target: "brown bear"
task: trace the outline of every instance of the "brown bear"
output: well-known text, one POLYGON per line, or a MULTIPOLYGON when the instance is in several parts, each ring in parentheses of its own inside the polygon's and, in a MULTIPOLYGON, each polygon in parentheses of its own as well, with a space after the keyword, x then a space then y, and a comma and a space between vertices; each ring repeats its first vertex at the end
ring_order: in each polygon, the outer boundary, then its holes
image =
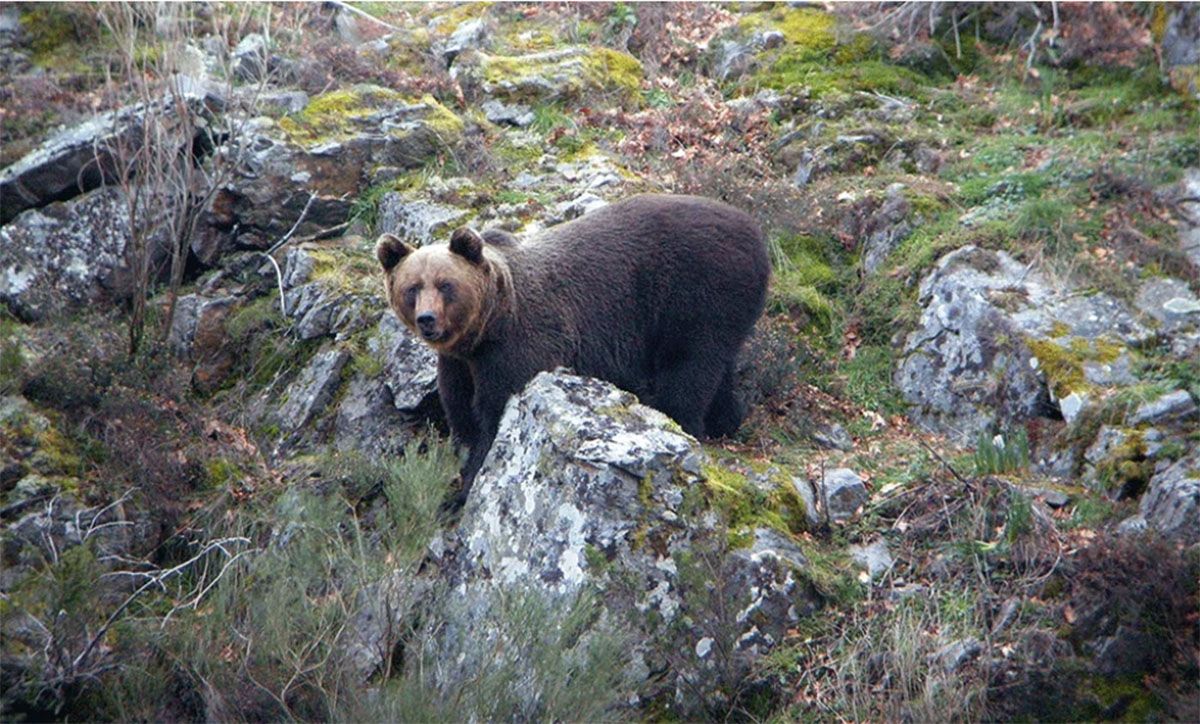
POLYGON ((399 319, 438 353, 438 390, 453 437, 471 450, 461 475, 467 488, 479 470, 493 440, 506 402, 540 371, 566 365, 582 375, 601 378, 638 395, 642 401, 670 415, 691 435, 719 437, 735 432, 743 414, 734 394, 734 360, 763 309, 771 269, 762 232, 750 216, 726 204, 694 196, 640 195, 612 204, 522 241, 493 229, 480 234, 464 227, 453 232, 449 244, 414 249, 391 234, 380 237, 375 251, 385 273, 387 298, 399 319))

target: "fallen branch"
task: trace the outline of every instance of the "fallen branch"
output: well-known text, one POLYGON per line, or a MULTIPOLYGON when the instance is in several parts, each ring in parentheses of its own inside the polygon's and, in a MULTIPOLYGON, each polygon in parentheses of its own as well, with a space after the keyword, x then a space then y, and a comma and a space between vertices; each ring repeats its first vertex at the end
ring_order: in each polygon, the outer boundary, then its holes
POLYGON ((281 315, 285 317, 287 315, 282 274, 280 267, 272 255, 276 251, 284 246, 289 241, 306 217, 316 197, 316 193, 310 193, 310 196, 296 222, 282 238, 264 252, 259 252, 271 263, 275 270, 280 298, 280 305, 281 315))

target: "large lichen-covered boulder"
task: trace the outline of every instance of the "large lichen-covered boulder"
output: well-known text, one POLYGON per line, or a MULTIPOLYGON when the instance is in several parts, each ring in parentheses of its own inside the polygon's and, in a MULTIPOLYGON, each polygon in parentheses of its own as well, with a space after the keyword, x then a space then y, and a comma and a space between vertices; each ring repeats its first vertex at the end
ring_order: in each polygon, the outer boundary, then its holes
MULTIPOLYGON (((378 86, 362 85, 317 96, 299 113, 274 121, 263 117, 248 123, 237 147, 226 147, 220 152, 242 155, 239 173, 217 193, 206 221, 208 226, 231 235, 236 228, 236 238, 227 239, 226 246, 267 247, 285 235, 308 208, 296 235, 302 236, 335 227, 347 221, 354 201, 369 183, 372 171, 381 166, 415 169, 462 139, 463 121, 430 96, 415 98, 378 86)), ((214 257, 213 242, 202 233, 208 258, 214 257)))
MULTIPOLYGON (((489 666, 534 664, 513 659, 515 652, 495 658, 507 635, 502 602, 521 598, 539 601, 546 611, 545 627, 563 626, 582 596, 597 595, 601 611, 578 635, 582 644, 616 630, 628 635, 628 655, 618 702, 672 693, 678 702, 699 708, 720 695, 721 682, 733 671, 745 672, 750 663, 776 645, 789 627, 818 606, 819 597, 805 574, 809 563, 789 535, 767 527, 751 530, 733 549, 721 516, 709 506, 704 477, 711 467, 699 445, 666 416, 609 384, 558 371, 539 374, 505 409, 496 440, 471 491, 461 521, 441 559, 442 575, 453 586, 437 619, 444 622, 425 652, 439 661, 440 684, 449 689, 471 680, 489 666), (672 670, 670 680, 660 681, 651 672, 672 670)), ((521 707, 530 716, 538 712, 538 691, 528 691, 521 707)))
MULTIPOLYGON (((224 99, 212 89, 189 86, 183 97, 183 105, 165 99, 156 106, 137 104, 99 115, 81 124, 65 129, 47 140, 35 150, 0 172, 0 224, 5 224, 26 209, 43 207, 55 201, 67 200, 98 187, 107 180, 111 182, 115 170, 114 155, 120 153, 130 157, 138 151, 148 111, 169 124, 177 121, 176 107, 185 106, 192 113, 205 117, 224 106, 224 99)), ((203 132, 204 123, 197 123, 195 140, 203 132)))
POLYGON ((921 284, 918 298, 923 308, 918 328, 907 336, 894 380, 911 406, 910 415, 924 427, 947 434, 962 442, 972 441, 982 432, 1005 428, 1039 416, 1061 416, 1069 422, 1105 388, 1130 382, 1131 346, 1146 340, 1151 334, 1120 301, 1104 294, 1079 295, 1062 283, 1052 282, 1039 270, 1020 263, 1005 253, 968 246, 945 255, 921 284))
POLYGON ((106 301, 117 301, 126 298, 131 290, 132 275, 126 252, 130 237, 128 209, 124 194, 109 186, 68 202, 57 202, 43 208, 28 210, 0 229, 0 301, 19 319, 30 322, 106 301))
POLYGON ((481 93, 488 97, 517 101, 577 98, 588 92, 608 93, 616 100, 629 100, 635 97, 643 79, 643 70, 639 60, 625 53, 607 48, 574 46, 520 56, 489 55, 478 51, 464 51, 455 62, 452 72, 468 91, 481 93))

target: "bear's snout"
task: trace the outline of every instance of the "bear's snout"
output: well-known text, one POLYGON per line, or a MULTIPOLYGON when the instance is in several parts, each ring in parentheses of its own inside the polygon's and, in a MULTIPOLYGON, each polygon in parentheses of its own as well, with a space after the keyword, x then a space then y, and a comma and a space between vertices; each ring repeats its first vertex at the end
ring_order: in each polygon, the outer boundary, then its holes
POLYGON ((420 314, 416 317, 416 323, 423 337, 428 340, 432 340, 438 335, 437 326, 437 316, 432 312, 427 311, 420 314))

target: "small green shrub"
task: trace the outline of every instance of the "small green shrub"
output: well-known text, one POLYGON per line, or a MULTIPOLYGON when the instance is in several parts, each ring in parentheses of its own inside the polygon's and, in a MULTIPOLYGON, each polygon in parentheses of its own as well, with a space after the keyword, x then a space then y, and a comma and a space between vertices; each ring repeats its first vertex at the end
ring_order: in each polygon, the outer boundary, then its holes
POLYGON ((1026 469, 1030 463, 1028 436, 1025 430, 1019 428, 1008 435, 990 435, 986 432, 979 435, 973 458, 976 475, 1002 474, 1026 469))

